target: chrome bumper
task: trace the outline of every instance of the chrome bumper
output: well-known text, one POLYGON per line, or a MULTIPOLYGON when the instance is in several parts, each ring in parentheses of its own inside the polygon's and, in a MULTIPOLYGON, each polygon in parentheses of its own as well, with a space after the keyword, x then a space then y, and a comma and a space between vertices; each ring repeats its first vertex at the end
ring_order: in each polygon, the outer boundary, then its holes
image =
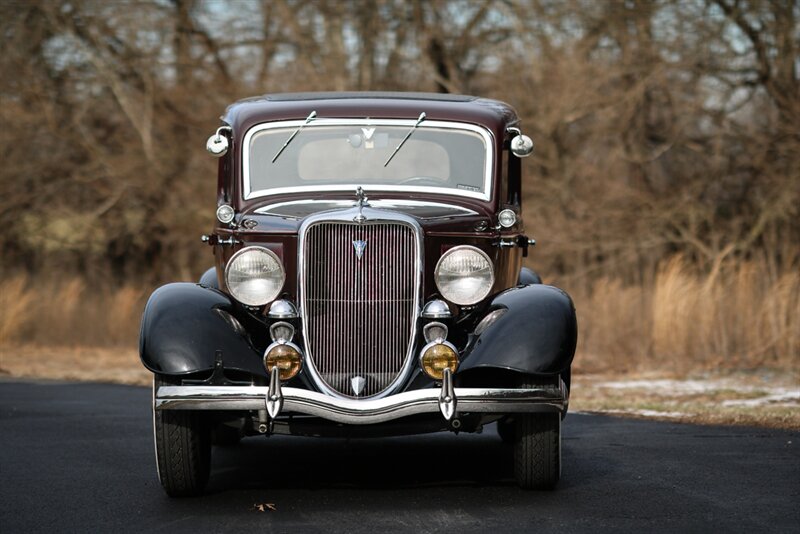
POLYGON ((441 412, 445 419, 450 420, 459 412, 480 413, 564 412, 568 403, 567 392, 562 381, 561 387, 547 387, 527 389, 511 389, 453 388, 451 380, 446 380, 441 389, 429 389, 409 391, 377 399, 358 400, 337 398, 305 389, 282 387, 273 380, 270 387, 248 386, 161 386, 155 393, 154 406, 156 410, 267 410, 272 419, 282 413, 306 414, 337 422, 351 424, 369 424, 378 423, 416 414, 441 412))

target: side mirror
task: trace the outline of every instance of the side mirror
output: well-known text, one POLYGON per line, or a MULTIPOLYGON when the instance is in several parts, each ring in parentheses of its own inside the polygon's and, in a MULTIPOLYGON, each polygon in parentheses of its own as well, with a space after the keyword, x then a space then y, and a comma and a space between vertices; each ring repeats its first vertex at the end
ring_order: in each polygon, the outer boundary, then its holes
POLYGON ((229 146, 228 138, 220 133, 223 130, 231 130, 230 126, 224 126, 217 129, 215 134, 214 134, 208 139, 206 147, 208 152, 215 157, 221 157, 227 153, 229 146))
POLYGON ((530 137, 527 136, 520 133, 511 140, 510 147, 512 153, 519 158, 524 158, 529 156, 533 152, 534 144, 530 137))

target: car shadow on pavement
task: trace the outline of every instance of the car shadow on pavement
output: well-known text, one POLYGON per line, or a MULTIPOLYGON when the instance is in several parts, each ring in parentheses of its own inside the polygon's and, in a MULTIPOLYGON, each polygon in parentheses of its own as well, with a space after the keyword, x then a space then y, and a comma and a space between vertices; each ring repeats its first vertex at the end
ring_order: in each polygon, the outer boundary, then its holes
POLYGON ((299 488, 312 489, 354 487, 378 489, 390 488, 482 484, 503 485, 514 484, 512 466, 514 448, 503 443, 495 432, 478 435, 456 435, 445 433, 387 438, 361 439, 338 439, 274 436, 267 438, 254 437, 245 439, 237 446, 228 448, 214 447, 210 491, 224 491, 228 489, 279 488, 299 488))
MULTIPOLYGON (((214 447, 211 480, 208 488, 210 493, 247 489, 314 489, 337 488, 388 489, 447 486, 515 486, 513 470, 513 445, 502 443, 493 424, 487 426, 482 434, 453 434, 448 432, 402 437, 363 439, 338 439, 278 436, 247 438, 234 447, 214 447)), ((569 447, 575 438, 564 437, 563 444, 564 475, 576 469, 582 472, 581 485, 598 473, 596 465, 576 466, 569 447)), ((569 487, 571 477, 564 476, 559 485, 561 489, 569 487)))

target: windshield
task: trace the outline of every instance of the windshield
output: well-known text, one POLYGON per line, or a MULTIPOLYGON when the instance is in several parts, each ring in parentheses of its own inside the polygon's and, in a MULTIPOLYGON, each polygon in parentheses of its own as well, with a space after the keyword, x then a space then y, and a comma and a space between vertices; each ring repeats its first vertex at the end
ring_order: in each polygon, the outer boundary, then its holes
POLYGON ((246 199, 267 195, 296 191, 353 190, 360 185, 367 191, 417 191, 421 189, 488 200, 490 195, 491 144, 488 132, 475 126, 426 120, 419 125, 390 160, 392 154, 413 127, 416 121, 401 120, 389 121, 354 121, 317 119, 314 123, 305 126, 281 152, 282 147, 304 121, 265 124, 252 128, 245 137, 244 152, 244 195, 246 199))

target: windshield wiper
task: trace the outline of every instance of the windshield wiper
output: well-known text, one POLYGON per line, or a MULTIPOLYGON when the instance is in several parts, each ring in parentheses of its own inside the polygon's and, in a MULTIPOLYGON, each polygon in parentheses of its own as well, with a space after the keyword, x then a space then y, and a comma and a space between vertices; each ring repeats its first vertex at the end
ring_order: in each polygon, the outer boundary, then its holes
POLYGON ((415 124, 395 149, 384 164, 384 167, 386 167, 396 154, 409 138, 420 124, 426 117, 425 112, 422 112, 419 116, 415 124))
POLYGON ((315 119, 317 115, 316 111, 312 111, 308 116, 303 124, 298 127, 291 135, 275 155, 272 159, 273 164, 291 142, 300 131, 313 120, 315 119))

